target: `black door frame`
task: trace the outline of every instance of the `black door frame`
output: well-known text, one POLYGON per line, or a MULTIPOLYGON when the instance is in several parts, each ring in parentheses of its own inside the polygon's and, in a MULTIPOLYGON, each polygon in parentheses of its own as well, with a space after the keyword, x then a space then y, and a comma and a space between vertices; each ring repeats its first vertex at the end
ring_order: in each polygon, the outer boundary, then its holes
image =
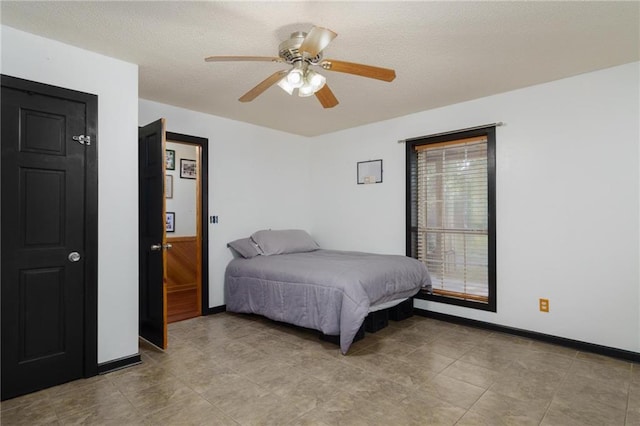
POLYGON ((91 137, 91 144, 85 151, 85 224, 84 259, 85 263, 84 276, 85 281, 84 304, 84 338, 83 377, 90 377, 98 374, 98 326, 98 214, 98 158, 97 154, 98 132, 98 96, 91 94, 14 77, 2 74, 0 78, 1 86, 28 92, 38 93, 46 96, 75 101, 86 104, 86 125, 85 134, 91 137))
POLYGON ((211 313, 209 306, 209 283, 208 276, 209 272, 208 249, 208 222, 209 218, 208 213, 208 139, 200 137, 166 131, 165 134, 165 139, 169 141, 190 144, 199 146, 201 150, 200 173, 201 195, 200 199, 201 207, 201 235, 202 239, 201 248, 202 269, 201 284, 201 315, 207 315, 211 313))

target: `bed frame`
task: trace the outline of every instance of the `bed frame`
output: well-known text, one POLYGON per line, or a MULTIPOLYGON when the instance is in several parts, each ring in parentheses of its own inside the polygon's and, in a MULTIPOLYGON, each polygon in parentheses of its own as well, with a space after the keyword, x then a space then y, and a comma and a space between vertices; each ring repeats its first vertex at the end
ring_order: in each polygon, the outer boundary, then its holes
MULTIPOLYGON (((370 333, 374 333, 388 326, 388 320, 399 321, 409 318, 413 315, 413 298, 409 298, 403 302, 389 308, 371 312, 368 314, 356 335, 353 342, 359 341, 365 337, 365 332, 370 333)), ((327 335, 320 332, 320 339, 337 345, 340 344, 340 335, 327 335)))

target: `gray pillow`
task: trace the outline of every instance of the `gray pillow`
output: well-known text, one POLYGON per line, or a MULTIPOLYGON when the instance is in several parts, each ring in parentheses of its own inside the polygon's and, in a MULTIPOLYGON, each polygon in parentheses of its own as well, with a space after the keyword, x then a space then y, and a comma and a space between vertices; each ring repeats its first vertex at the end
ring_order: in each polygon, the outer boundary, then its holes
POLYGON ((251 258, 261 254, 258 246, 252 241, 248 238, 243 238, 231 242, 226 245, 234 250, 240 255, 245 258, 251 258))
POLYGON ((256 243, 264 255, 272 255, 302 252, 307 252, 317 250, 320 248, 307 232, 303 230, 260 230, 251 235, 251 240, 256 243))

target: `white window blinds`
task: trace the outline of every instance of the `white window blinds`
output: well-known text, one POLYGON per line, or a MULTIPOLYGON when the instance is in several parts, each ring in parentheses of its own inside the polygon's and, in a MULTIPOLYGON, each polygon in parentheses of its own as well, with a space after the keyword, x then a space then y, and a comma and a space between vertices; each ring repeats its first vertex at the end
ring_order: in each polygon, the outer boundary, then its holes
POLYGON ((487 138, 482 136, 441 143, 416 146, 417 156, 417 187, 418 217, 417 250, 418 258, 426 264, 432 276, 432 290, 433 294, 484 303, 488 303, 488 193, 487 138))

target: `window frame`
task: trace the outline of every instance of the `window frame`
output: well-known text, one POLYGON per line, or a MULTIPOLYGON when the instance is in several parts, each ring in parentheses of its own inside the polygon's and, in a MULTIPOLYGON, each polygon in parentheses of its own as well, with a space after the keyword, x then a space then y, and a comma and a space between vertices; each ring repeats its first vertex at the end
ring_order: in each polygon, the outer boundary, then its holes
POLYGON ((417 218, 418 214, 417 201, 417 174, 418 154, 415 147, 483 136, 487 138, 487 173, 488 231, 488 284, 488 303, 460 299, 441 295, 429 294, 422 289, 414 298, 487 311, 497 312, 496 277, 496 137, 495 125, 486 127, 460 131, 449 132, 432 136, 419 137, 406 141, 406 166, 405 170, 406 176, 406 255, 417 259, 417 241, 414 237, 417 233, 417 218))

